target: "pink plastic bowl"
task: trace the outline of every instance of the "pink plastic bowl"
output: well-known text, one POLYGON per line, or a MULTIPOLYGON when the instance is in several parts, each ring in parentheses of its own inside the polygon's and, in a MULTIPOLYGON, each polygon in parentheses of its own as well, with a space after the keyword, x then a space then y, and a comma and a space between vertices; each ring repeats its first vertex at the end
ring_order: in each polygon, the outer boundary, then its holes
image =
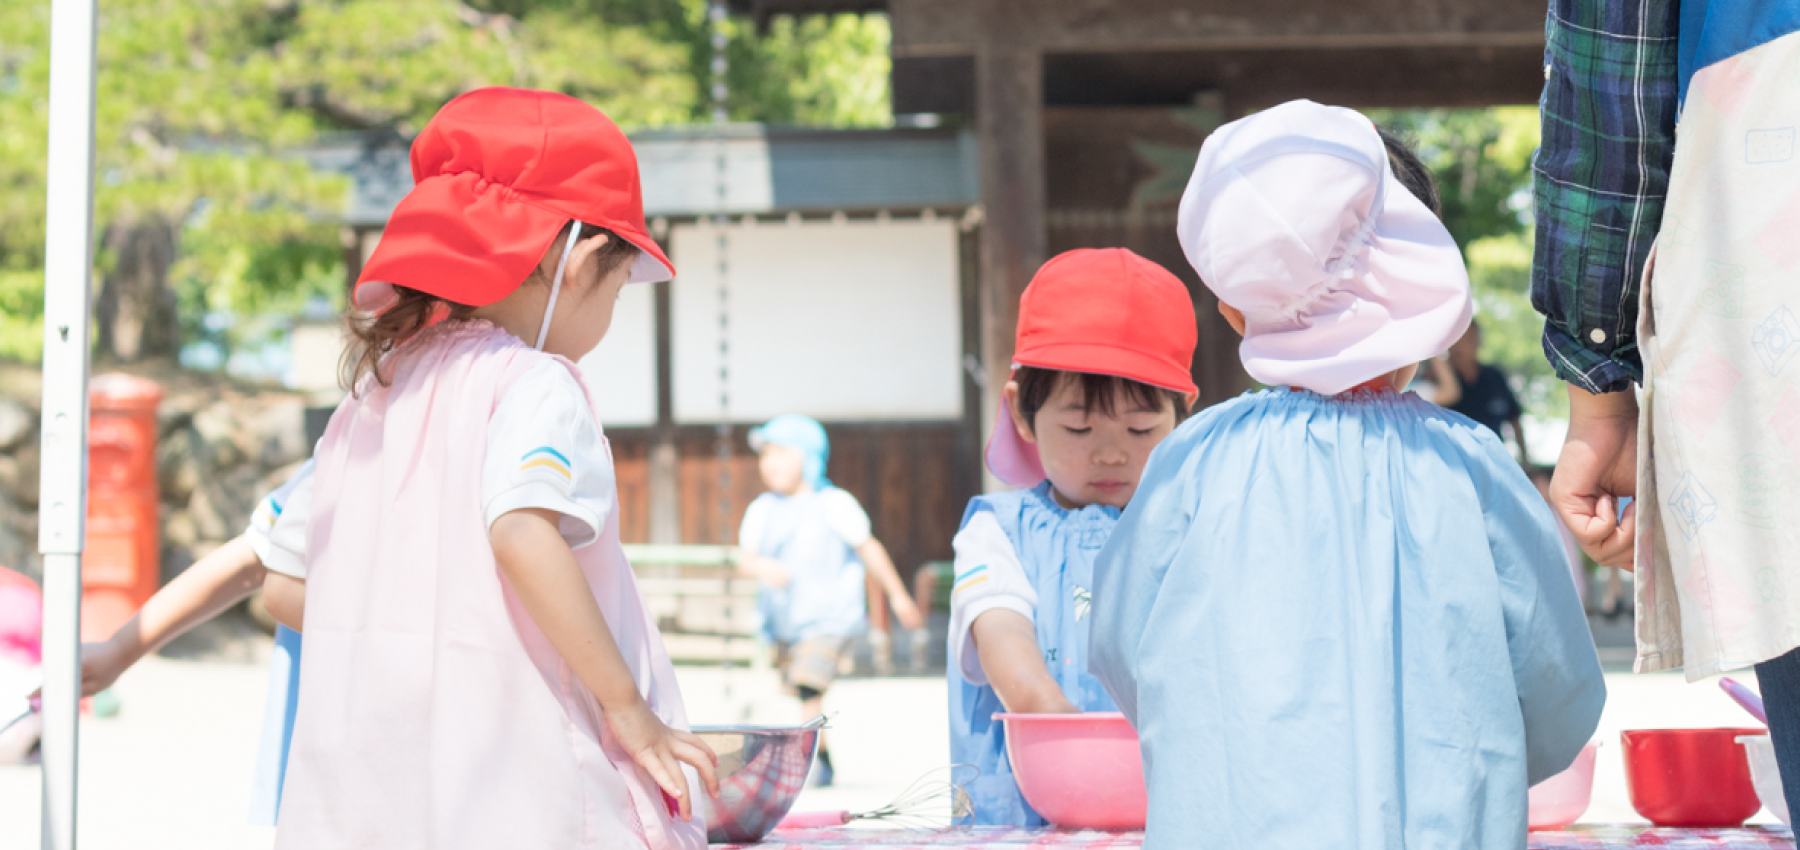
POLYGON ((1528 792, 1529 828, 1535 830, 1556 830, 1572 824, 1583 815, 1590 804, 1598 742, 1591 742, 1583 748, 1569 768, 1531 787, 1528 792))
POLYGON ((1076 714, 996 714, 1005 724, 1008 750, 1016 781, 1027 802, 1049 821, 1061 827, 1118 830, 1143 829, 1146 822, 1147 796, 1138 737, 1122 714, 1116 712, 1076 714))

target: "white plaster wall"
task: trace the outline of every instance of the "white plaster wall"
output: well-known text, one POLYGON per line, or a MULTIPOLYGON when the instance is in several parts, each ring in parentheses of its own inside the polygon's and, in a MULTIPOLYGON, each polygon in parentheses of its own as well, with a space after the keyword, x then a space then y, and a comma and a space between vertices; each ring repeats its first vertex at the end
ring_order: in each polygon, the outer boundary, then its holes
MULTIPOLYGON (((840 420, 952 419, 962 416, 961 335, 956 228, 952 222, 908 220, 739 224, 728 225, 727 263, 730 418, 740 422, 760 421, 787 411, 840 420)), ((716 421, 720 414, 718 256, 715 231, 708 222, 672 230, 672 258, 680 274, 673 286, 673 355, 675 419, 692 423, 716 421)))
POLYGON ((603 427, 651 426, 655 422, 657 381, 655 357, 654 290, 652 284, 631 284, 624 287, 615 308, 610 330, 595 350, 579 361, 584 378, 595 398, 603 427))

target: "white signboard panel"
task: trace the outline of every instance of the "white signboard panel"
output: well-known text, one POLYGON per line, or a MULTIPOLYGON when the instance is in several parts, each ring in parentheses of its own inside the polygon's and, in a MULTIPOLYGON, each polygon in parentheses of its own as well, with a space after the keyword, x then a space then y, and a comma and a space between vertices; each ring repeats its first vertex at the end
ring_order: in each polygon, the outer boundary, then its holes
POLYGON ((654 284, 629 284, 623 288, 615 308, 609 332, 596 349, 580 361, 584 379, 595 399, 603 428, 640 427, 654 424, 656 416, 656 389, 654 284))
MULTIPOLYGON (((788 411, 827 420, 891 420, 954 419, 962 416, 961 333, 958 238, 953 222, 909 220, 739 224, 728 226, 727 266, 730 418, 740 422, 760 421, 788 411)), ((720 414, 718 261, 715 231, 708 222, 672 230, 673 258, 680 274, 673 287, 674 396, 676 420, 685 423, 715 422, 720 414)))

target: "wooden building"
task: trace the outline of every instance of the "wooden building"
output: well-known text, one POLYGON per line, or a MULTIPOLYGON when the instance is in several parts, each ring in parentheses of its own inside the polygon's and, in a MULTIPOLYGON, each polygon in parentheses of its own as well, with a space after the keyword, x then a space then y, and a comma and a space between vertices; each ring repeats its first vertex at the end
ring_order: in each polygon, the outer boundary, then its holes
MULTIPOLYGON (((903 571, 946 556, 964 502, 981 487, 980 449, 1010 364, 1018 297, 1038 265, 1057 252, 1079 247, 1128 247, 1170 268, 1189 284, 1202 333, 1192 370, 1207 405, 1251 386, 1237 361, 1237 337, 1217 316, 1216 303, 1185 262, 1174 234, 1176 204, 1205 134, 1226 120, 1297 97, 1356 107, 1468 107, 1535 102, 1543 85, 1543 0, 729 0, 735 13, 757 16, 882 12, 892 19, 892 99, 898 116, 929 116, 944 129, 835 133, 734 128, 727 143, 730 227, 726 242, 727 357, 717 358, 717 310, 708 331, 707 289, 716 309, 719 254, 704 219, 716 209, 717 146, 707 129, 634 135, 643 162, 647 206, 683 277, 645 291, 643 304, 621 303, 621 326, 654 329, 640 340, 616 330, 597 358, 631 346, 653 352, 654 370, 608 369, 601 374, 639 374, 636 408, 607 412, 619 471, 627 541, 719 543, 758 488, 742 432, 777 397, 826 419, 835 447, 829 474, 863 501, 903 571), (833 254, 838 271, 805 271, 873 295, 840 303, 853 327, 886 341, 878 345, 819 316, 786 325, 750 308, 751 291, 791 277, 764 254, 789 227, 789 246, 852 242, 863 252, 833 254), (916 303, 880 299, 896 291, 880 257, 942 252, 954 232, 954 318, 942 291, 916 303), (959 335, 954 377, 939 344, 930 355, 894 347, 894 322, 923 322, 940 338, 947 319, 959 335), (908 384, 922 382, 889 405, 858 408, 855 386, 908 384), (762 338, 821 362, 773 375, 762 338), (720 413, 729 419, 730 484, 722 491, 716 454, 720 413), (784 396, 767 385, 783 380, 807 390, 784 396), (843 380, 845 362, 867 373, 865 381, 843 380), (895 227, 889 242, 857 228, 895 227), (723 386, 727 404, 700 397, 723 386)), ((409 186, 403 148, 340 150, 334 163, 358 179, 349 254, 364 253, 393 203, 409 186)))
POLYGON ((978 133, 984 229, 980 250, 982 357, 993 387, 1009 367, 1018 295, 1046 257, 1074 247, 1129 247, 1168 267, 1190 283, 1202 328, 1194 369, 1204 405, 1230 397, 1251 385, 1238 364, 1236 335, 1216 316, 1216 303, 1187 266, 1173 235, 1175 204, 1205 133, 1224 121, 1297 97, 1351 107, 1468 107, 1536 103, 1544 80, 1544 0, 730 0, 735 12, 765 20, 777 15, 884 12, 892 25, 892 99, 895 113, 963 116, 978 133))
MULTIPOLYGON (((624 290, 608 337, 582 364, 612 446, 618 476, 622 538, 631 543, 731 543, 746 505, 762 490, 746 429, 781 412, 805 413, 824 421, 832 440, 829 477, 859 498, 903 573, 947 557, 964 505, 980 488, 980 378, 977 316, 978 184, 973 135, 949 128, 826 132, 745 125, 728 128, 722 143, 709 127, 634 133, 650 227, 677 267, 677 280, 624 290), (722 153, 728 223, 716 226, 722 153)), ((347 137, 313 150, 315 164, 350 174, 356 186, 346 218, 346 247, 352 278, 375 245, 391 209, 412 185, 405 145, 397 141, 347 137)))

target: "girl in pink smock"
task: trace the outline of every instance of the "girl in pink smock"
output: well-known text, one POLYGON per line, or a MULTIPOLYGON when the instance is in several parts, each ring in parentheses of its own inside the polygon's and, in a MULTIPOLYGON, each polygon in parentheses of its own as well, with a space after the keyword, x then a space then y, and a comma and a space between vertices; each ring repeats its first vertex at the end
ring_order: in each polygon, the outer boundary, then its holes
POLYGON ((458 97, 436 115, 411 148, 415 187, 399 205, 354 291, 348 371, 353 393, 336 411, 315 454, 307 504, 304 560, 267 578, 269 610, 306 635, 300 690, 276 847, 394 850, 629 848, 700 848, 705 828, 691 816, 696 772, 716 794, 713 754, 690 732, 670 663, 620 546, 612 461, 582 377, 572 363, 602 339, 623 284, 671 279, 674 270, 645 230, 636 160, 625 136, 602 114, 572 97, 493 87, 458 97))

